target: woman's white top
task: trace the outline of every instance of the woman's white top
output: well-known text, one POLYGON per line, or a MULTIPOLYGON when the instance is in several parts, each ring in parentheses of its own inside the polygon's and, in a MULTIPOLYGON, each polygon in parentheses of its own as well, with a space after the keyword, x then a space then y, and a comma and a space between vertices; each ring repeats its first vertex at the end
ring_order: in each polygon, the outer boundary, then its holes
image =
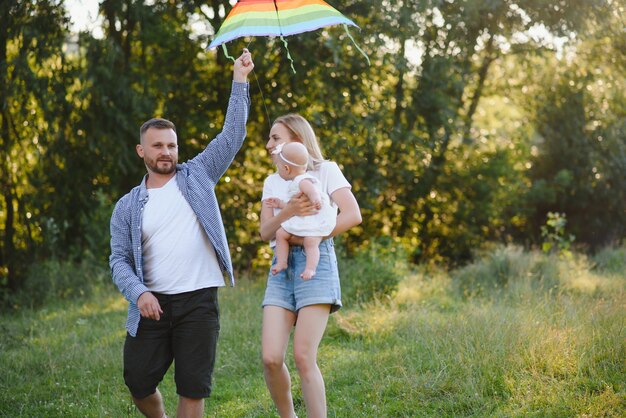
MULTIPOLYGON (((333 228, 336 221, 337 207, 336 203, 332 199, 332 194, 337 190, 343 188, 351 188, 350 184, 341 171, 336 163, 331 161, 325 161, 320 164, 317 170, 308 171, 307 173, 318 180, 322 195, 326 194, 329 198, 329 205, 335 215, 335 222, 333 222, 333 228)), ((293 181, 283 180, 277 172, 267 177, 264 183, 262 200, 272 197, 278 198, 286 202, 290 199, 289 192, 289 186, 293 181)), ((280 208, 274 208, 274 216, 280 212, 280 208)), ((273 239, 270 243, 271 248, 275 246, 275 242, 273 239)), ((325 236, 331 232, 323 234, 318 234, 313 236, 325 236)), ((308 218, 310 217, 293 217, 290 219, 301 218, 308 218)), ((313 215, 309 218, 312 218, 318 215, 313 215)), ((304 236, 299 234, 294 235, 304 236)))

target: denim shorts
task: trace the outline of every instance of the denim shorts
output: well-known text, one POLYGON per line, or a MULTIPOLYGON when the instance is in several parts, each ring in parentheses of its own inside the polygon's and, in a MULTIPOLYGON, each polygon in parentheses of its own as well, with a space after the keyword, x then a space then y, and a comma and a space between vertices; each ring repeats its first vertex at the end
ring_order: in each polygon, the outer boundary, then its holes
MULTIPOLYGON (((265 295, 262 306, 277 306, 295 312, 306 306, 320 304, 330 304, 331 314, 341 308, 341 294, 336 255, 334 249, 333 239, 328 239, 321 242, 319 246, 320 252, 320 259, 315 274, 310 280, 304 280, 300 276, 306 266, 306 254, 303 246, 290 246, 288 262, 288 268, 275 275, 269 273, 265 295)), ((276 255, 272 260, 272 267, 276 262, 276 255)))

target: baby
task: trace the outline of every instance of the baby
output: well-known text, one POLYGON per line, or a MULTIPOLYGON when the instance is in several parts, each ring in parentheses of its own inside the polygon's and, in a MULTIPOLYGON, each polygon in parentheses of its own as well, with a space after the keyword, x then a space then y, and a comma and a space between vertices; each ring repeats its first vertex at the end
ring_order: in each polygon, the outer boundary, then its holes
MULTIPOLYGON (((289 181, 288 190, 289 199, 301 192, 307 195, 309 199, 319 210, 318 214, 307 216, 294 216, 282 223, 276 234, 276 265, 270 270, 274 276, 288 267, 289 244, 288 240, 292 236, 298 236, 303 237, 306 257, 306 266, 300 277, 305 280, 311 279, 315 274, 320 256, 319 245, 323 238, 329 235, 335 227, 337 212, 330 204, 330 199, 327 193, 322 192, 317 178, 306 172, 309 155, 305 146, 297 142, 290 142, 276 148, 275 153, 275 161, 280 177, 289 181)), ((264 204, 271 208, 284 208, 286 202, 273 197, 265 199, 264 204)))

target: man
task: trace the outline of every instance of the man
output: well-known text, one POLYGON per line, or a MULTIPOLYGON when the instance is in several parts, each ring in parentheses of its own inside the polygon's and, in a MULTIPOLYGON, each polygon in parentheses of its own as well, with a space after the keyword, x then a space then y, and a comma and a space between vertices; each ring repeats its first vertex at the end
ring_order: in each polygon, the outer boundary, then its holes
POLYGON ((232 91, 222 132, 196 157, 183 164, 177 164, 178 148, 175 125, 164 119, 151 119, 140 127, 140 142, 136 147, 137 154, 144 160, 147 172, 142 182, 118 201, 111 218, 111 249, 110 264, 113 280, 129 303, 124 350, 124 378, 137 407, 145 416, 159 418, 166 416, 162 398, 157 386, 174 360, 175 364, 175 379, 179 400, 177 413, 178 417, 202 417, 204 409, 204 399, 211 393, 211 379, 219 330, 219 312, 217 288, 224 286, 224 272, 234 286, 233 269, 214 187, 231 163, 244 140, 250 103, 247 78, 254 66, 250 53, 246 49, 234 64, 232 91))

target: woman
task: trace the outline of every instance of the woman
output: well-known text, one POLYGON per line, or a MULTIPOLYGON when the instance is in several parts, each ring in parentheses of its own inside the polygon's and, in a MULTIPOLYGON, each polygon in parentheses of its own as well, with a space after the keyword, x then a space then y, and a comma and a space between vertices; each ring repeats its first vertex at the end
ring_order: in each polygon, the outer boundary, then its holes
MULTIPOLYGON (((360 209, 348 183, 336 163, 324 160, 318 141, 309 123, 301 115, 289 114, 278 118, 272 126, 266 148, 272 156, 278 145, 290 142, 299 142, 305 145, 310 154, 308 172, 320 180, 322 190, 327 193, 338 210, 336 226, 330 235, 320 245, 320 260, 315 276, 307 281, 300 277, 306 261, 302 237, 293 237, 290 241, 289 267, 276 275, 270 273, 263 305, 262 351, 265 380, 273 400, 282 418, 294 418, 295 414, 291 392, 290 374, 284 361, 291 332, 295 325, 293 349, 296 366, 301 379, 302 390, 308 417, 326 417, 326 403, 324 381, 317 364, 317 351, 330 314, 341 307, 339 278, 332 237, 337 235, 361 223, 360 209)), ((290 200, 281 211, 264 204, 261 211, 261 239, 269 241, 272 248, 276 232, 284 221, 294 216, 306 216, 316 213, 315 206, 303 195, 290 200)), ((263 200, 273 196, 286 200, 287 184, 278 174, 272 174, 264 181, 263 200)))

